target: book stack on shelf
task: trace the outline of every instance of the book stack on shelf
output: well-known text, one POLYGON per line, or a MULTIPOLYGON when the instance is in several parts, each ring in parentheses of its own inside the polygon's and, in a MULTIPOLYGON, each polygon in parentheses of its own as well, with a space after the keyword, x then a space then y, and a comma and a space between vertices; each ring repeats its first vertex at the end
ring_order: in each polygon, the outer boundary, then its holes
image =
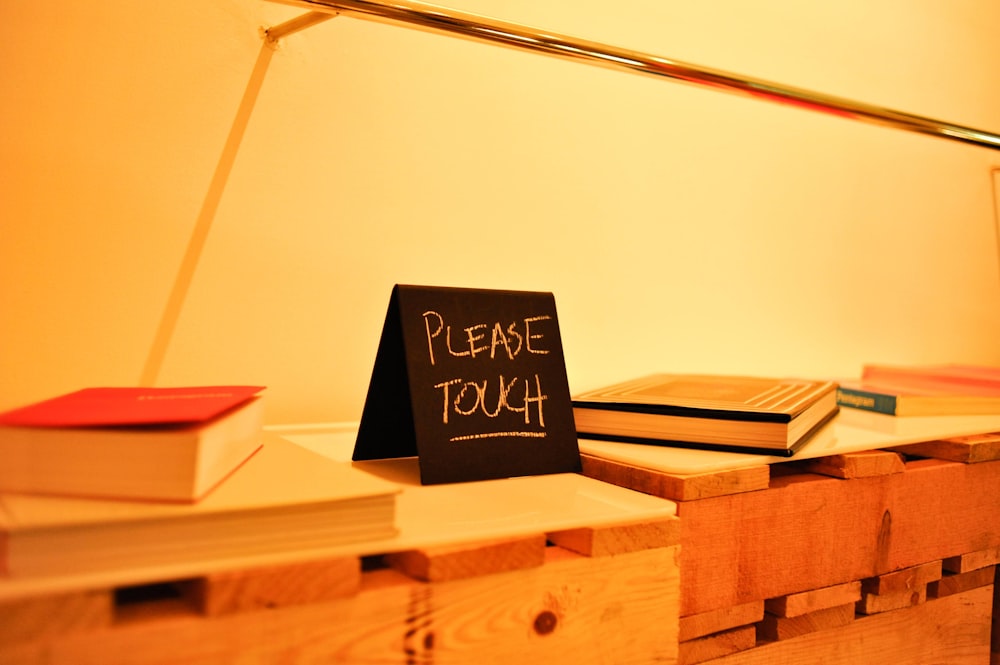
POLYGON ((791 455, 837 413, 836 383, 822 380, 781 379, 743 376, 655 374, 577 395, 573 400, 575 423, 580 436, 593 439, 669 446, 783 455, 791 455))
POLYGON ((264 557, 334 547, 348 543, 395 535, 395 485, 264 432, 259 386, 209 386, 192 388, 89 388, 0 414, 0 577, 70 576, 133 567, 149 567, 264 557))
MULTIPOLYGON (((846 407, 837 381, 793 381, 804 394, 786 414, 759 414, 774 406, 765 399, 769 388, 794 392, 792 387, 778 388, 783 380, 748 377, 658 374, 574 396, 574 413, 581 454, 589 461, 598 460, 627 469, 639 469, 684 478, 705 474, 758 468, 788 460, 799 461, 936 442, 950 442, 962 437, 986 437, 988 448, 1000 430, 1000 410, 942 415, 900 416, 846 407), (813 385, 812 400, 806 387, 813 385)), ((979 367, 979 381, 987 381, 991 372, 979 367)))
POLYGON ((836 395, 841 406, 894 416, 980 415, 1000 414, 1000 367, 955 364, 918 366, 899 366, 879 364, 868 364, 863 367, 860 380, 841 381, 836 395))

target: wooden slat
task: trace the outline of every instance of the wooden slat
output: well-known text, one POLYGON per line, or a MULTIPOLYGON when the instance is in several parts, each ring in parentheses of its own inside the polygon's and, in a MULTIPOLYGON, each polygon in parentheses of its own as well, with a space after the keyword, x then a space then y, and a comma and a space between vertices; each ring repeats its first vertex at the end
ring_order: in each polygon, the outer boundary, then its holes
POLYGON ((793 594, 767 600, 764 607, 768 613, 779 617, 793 617, 814 612, 819 610, 852 604, 859 600, 861 596, 861 581, 851 582, 793 594))
POLYGON ((942 574, 942 562, 938 560, 888 573, 862 581, 862 593, 876 595, 886 595, 916 591, 925 587, 929 583, 940 579, 942 574))
POLYGON ((733 629, 696 639, 680 643, 678 652, 677 665, 693 665, 711 660, 735 653, 753 648, 756 644, 756 629, 753 625, 733 629))
POLYGON ((361 587, 361 566, 358 557, 343 558, 212 574, 187 582, 183 585, 185 593, 205 615, 214 616, 238 612, 308 603, 354 595, 361 587))
POLYGON ((802 462, 802 471, 821 474, 844 479, 858 478, 884 475, 903 472, 905 468, 902 456, 898 453, 890 451, 875 450, 828 456, 802 462))
POLYGON ((113 593, 109 590, 95 590, 0 602, 0 645, 43 639, 59 635, 105 628, 111 625, 113 618, 113 593))
POLYGON ((548 540, 562 547, 586 556, 605 556, 679 544, 680 538, 680 520, 676 517, 671 519, 644 523, 614 525, 597 528, 589 527, 559 531, 547 534, 548 540))
POLYGON ((767 614, 757 626, 757 636, 759 641, 785 640, 812 632, 842 628, 855 620, 855 603, 851 602, 839 606, 829 607, 793 616, 779 616, 767 614))
POLYGON ((926 602, 928 585, 940 579, 942 575, 942 564, 939 560, 895 571, 863 580, 861 584, 862 597, 856 604, 856 612, 868 615, 908 608, 926 602))
POLYGON ((869 615, 905 609, 924 603, 927 598, 927 587, 924 586, 913 590, 895 592, 884 594, 877 594, 863 593, 861 598, 856 605, 856 613, 869 615))
POLYGON ((984 586, 993 585, 995 577, 995 566, 991 566, 960 573, 947 573, 939 581, 931 582, 928 586, 928 596, 932 598, 940 598, 984 586))
POLYGON ((1000 547, 972 552, 958 556, 945 558, 942 563, 944 570, 953 573, 962 573, 994 565, 1000 563, 1000 547))
POLYGON ((764 618, 764 601, 755 601, 732 607, 716 610, 702 614, 684 617, 680 617, 680 641, 687 641, 723 631, 756 623, 764 618))
POLYGON ((636 467, 584 454, 581 458, 584 475, 616 485, 652 495, 676 501, 688 501, 764 489, 768 487, 771 469, 766 465, 729 471, 690 475, 673 475, 658 471, 636 467))
POLYGON ((856 665, 860 663, 891 663, 895 665, 925 665, 929 663, 947 663, 951 665, 981 665, 990 659, 989 629, 992 612, 992 588, 984 587, 900 611, 861 617, 841 628, 810 633, 798 637, 772 642, 713 661, 711 665, 793 665, 820 663, 827 665, 856 665))
POLYGON ((546 538, 542 533, 518 538, 443 546, 388 554, 384 558, 389 565, 409 576, 422 581, 441 582, 541 566, 544 561, 546 538))
POLYGON ((988 433, 906 445, 895 449, 906 454, 969 463, 976 463, 1000 459, 1000 433, 988 433))

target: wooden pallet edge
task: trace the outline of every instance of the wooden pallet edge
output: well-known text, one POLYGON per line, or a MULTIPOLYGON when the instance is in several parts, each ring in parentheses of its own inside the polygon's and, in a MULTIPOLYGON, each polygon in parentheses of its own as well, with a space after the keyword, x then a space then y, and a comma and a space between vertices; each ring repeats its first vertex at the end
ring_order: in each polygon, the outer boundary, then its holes
POLYGON ((687 475, 670 473, 631 465, 586 454, 581 454, 583 475, 605 482, 655 496, 676 501, 688 501, 766 489, 770 479, 770 466, 764 465, 732 470, 687 475))

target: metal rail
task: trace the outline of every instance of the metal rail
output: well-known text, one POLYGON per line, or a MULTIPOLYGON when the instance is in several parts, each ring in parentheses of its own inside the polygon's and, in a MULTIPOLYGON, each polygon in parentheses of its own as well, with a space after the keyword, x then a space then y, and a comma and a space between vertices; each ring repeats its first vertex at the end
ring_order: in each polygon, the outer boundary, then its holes
MULTIPOLYGON (((427 4, 402 0, 387 2, 376 0, 275 0, 282 3, 312 9, 313 19, 318 14, 339 14, 422 29, 510 47, 609 68, 679 81, 855 120, 972 144, 1000 151, 1000 135, 985 131, 843 98, 638 52, 427 4)), ((268 35, 289 34, 281 25, 268 30, 268 35)), ((301 17, 288 22, 303 21, 301 17)))

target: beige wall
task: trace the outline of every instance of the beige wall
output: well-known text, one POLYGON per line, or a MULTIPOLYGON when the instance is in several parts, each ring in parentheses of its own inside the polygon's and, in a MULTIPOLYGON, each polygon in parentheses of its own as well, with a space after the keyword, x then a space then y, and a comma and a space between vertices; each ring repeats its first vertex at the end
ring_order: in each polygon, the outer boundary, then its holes
MULTIPOLYGON (((675 84, 344 17, 288 37, 275 52, 263 48, 257 29, 300 14, 301 10, 260 0, 177 0, 155 4, 108 0, 94 2, 0 2, 0 227, 0 409, 86 385, 252 383, 269 385, 271 423, 358 419, 390 289, 394 282, 554 291, 573 391, 653 370, 850 376, 866 361, 1000 363, 1000 277, 991 175, 1000 153, 675 84), (190 242, 206 232, 184 299, 169 300, 190 242)), ((1000 132, 1000 4, 992 0, 851 0, 835 3, 765 0, 587 2, 468 0, 453 7, 1000 132)))

